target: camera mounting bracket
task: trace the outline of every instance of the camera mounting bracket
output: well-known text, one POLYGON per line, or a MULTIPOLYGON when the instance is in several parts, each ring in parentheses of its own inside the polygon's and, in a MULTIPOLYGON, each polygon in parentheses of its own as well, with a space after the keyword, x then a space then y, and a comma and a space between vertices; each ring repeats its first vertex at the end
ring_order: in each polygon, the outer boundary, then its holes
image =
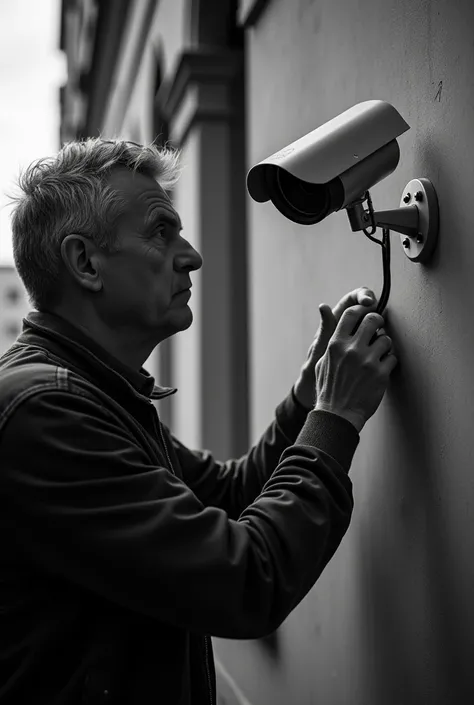
POLYGON ((432 255, 436 247, 439 227, 439 215, 438 202, 435 189, 430 180, 423 178, 411 180, 404 188, 400 202, 400 208, 392 211, 375 211, 374 216, 376 226, 387 227, 400 233, 400 239, 404 253, 413 262, 422 263, 427 261, 432 255), (399 228, 396 224, 401 220, 399 228), (403 227, 406 223, 407 227, 403 227))
POLYGON ((438 202, 435 189, 430 180, 423 178, 411 180, 405 187, 402 194, 399 208, 381 211, 372 211, 371 201, 369 196, 369 211, 365 211, 362 204, 365 196, 346 207, 353 232, 363 230, 371 226, 385 228, 400 233, 401 245, 406 256, 413 262, 424 263, 431 257, 436 247, 439 227, 439 217, 438 202))

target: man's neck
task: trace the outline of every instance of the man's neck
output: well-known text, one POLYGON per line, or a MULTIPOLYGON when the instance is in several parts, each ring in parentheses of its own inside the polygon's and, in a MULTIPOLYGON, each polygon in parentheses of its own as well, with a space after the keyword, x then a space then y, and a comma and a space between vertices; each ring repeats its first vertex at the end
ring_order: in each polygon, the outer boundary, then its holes
POLYGON ((58 307, 51 312, 61 317, 80 330, 112 356, 124 365, 136 371, 140 370, 156 345, 149 342, 139 341, 136 330, 128 329, 124 327, 119 330, 110 328, 92 317, 84 318, 62 307, 58 307))

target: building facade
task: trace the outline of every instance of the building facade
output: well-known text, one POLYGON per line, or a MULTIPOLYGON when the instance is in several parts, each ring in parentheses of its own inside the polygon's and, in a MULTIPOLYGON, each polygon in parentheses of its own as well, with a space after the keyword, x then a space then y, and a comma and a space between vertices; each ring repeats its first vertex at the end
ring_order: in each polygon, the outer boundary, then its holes
POLYGON ((382 267, 379 249, 360 233, 352 233, 344 211, 308 228, 286 221, 271 204, 252 203, 245 192, 245 175, 250 166, 360 101, 380 98, 393 104, 412 128, 399 139, 401 158, 397 170, 370 191, 377 209, 396 208, 405 184, 413 178, 428 177, 437 188, 441 218, 438 250, 426 266, 407 260, 395 234, 392 247, 392 292, 388 307, 389 328, 400 363, 380 408, 364 429, 351 469, 355 501, 353 521, 341 547, 316 586, 271 638, 246 642, 214 639, 218 663, 237 685, 232 696, 252 705, 380 705, 454 705, 474 700, 470 655, 474 650, 473 565, 474 521, 471 425, 474 418, 474 376, 471 351, 474 347, 473 216, 469 206, 474 173, 471 151, 474 118, 473 45, 474 8, 470 0, 260 0, 142 0, 63 2, 61 45, 68 55, 70 78, 62 93, 62 139, 95 135, 174 144, 181 149, 185 168, 173 195, 187 238, 203 254, 204 268, 193 276, 193 327, 162 345, 151 363, 160 383, 180 389, 161 411, 174 431, 188 446, 210 448, 220 459, 245 452, 271 420, 275 406, 291 388, 318 324, 318 303, 335 304, 346 292, 363 285, 382 291, 382 267))
POLYGON ((22 320, 28 314, 30 307, 26 291, 20 278, 14 266, 6 265, 0 265, 0 356, 13 344, 20 333, 22 328, 22 320))

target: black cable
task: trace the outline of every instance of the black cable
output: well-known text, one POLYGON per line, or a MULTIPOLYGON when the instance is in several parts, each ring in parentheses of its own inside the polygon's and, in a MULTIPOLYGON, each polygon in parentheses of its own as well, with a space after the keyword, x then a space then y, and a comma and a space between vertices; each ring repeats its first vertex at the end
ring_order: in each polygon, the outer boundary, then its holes
POLYGON ((364 220, 370 220, 371 231, 369 232, 368 228, 363 229, 364 234, 372 241, 382 246, 383 280, 383 287, 381 296, 376 311, 381 315, 387 304, 389 298, 391 285, 390 258, 390 232, 388 228, 383 228, 383 239, 379 240, 373 237, 377 228, 370 191, 366 190, 360 199, 353 203, 359 206, 366 200, 368 205, 368 213, 364 211, 364 220))
MULTIPOLYGON (((390 239, 390 232, 388 228, 383 228, 383 236, 382 240, 372 237, 373 233, 369 233, 366 228, 363 230, 364 234, 372 241, 380 245, 382 249, 383 279, 383 289, 376 310, 377 313, 382 314, 388 302, 391 286, 391 275, 390 264, 391 260, 390 239)), ((373 229, 375 232, 375 227, 373 229)))
POLYGON ((390 244, 390 232, 388 228, 383 228, 382 254, 383 268, 383 287, 382 292, 376 311, 377 313, 382 314, 388 302, 391 286, 391 278, 390 261, 391 257, 390 244))
MULTIPOLYGON (((369 239, 381 246, 382 250, 383 276, 383 288, 376 310, 377 313, 382 314, 387 304, 389 298, 391 286, 391 277, 390 262, 391 258, 390 241, 390 232, 388 228, 383 228, 383 237, 381 241, 375 238, 364 229, 363 232, 369 239)), ((375 333, 370 343, 371 345, 377 338, 379 333, 375 333)), ((375 227, 373 229, 375 232, 375 227)))

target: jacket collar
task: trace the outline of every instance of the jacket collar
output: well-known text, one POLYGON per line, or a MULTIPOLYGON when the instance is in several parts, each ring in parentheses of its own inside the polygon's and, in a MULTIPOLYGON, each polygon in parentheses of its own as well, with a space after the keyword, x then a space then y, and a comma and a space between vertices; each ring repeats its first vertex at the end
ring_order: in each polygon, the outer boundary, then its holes
POLYGON ((23 321, 23 330, 17 341, 22 344, 39 345, 46 348, 65 361, 83 370, 96 380, 97 387, 110 384, 115 388, 125 387, 140 397, 155 400, 161 399, 175 393, 178 389, 169 387, 161 387, 155 384, 155 380, 143 367, 137 372, 121 362, 80 329, 59 315, 47 312, 31 311, 23 321))

